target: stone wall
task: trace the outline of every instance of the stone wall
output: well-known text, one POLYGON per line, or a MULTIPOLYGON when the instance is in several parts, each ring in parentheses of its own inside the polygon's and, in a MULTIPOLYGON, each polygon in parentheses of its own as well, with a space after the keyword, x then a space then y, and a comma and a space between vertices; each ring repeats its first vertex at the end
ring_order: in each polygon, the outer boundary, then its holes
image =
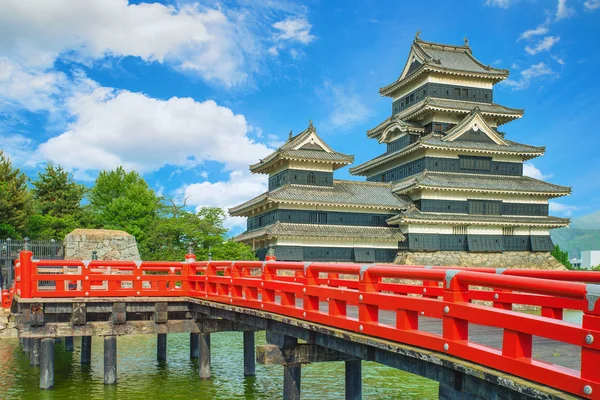
POLYGON ((531 269, 567 269, 548 252, 515 252, 493 253, 476 253, 456 251, 438 251, 436 252, 399 252, 394 264, 409 265, 455 266, 466 267, 514 268, 531 269))
POLYGON ((0 309, 0 339, 9 338, 18 338, 18 333, 13 318, 8 310, 0 309))
POLYGON ((66 235, 64 240, 65 252, 65 259, 70 260, 88 260, 92 258, 92 252, 96 251, 99 260, 140 260, 140 256, 135 237, 123 231, 99 229, 77 229, 66 235))

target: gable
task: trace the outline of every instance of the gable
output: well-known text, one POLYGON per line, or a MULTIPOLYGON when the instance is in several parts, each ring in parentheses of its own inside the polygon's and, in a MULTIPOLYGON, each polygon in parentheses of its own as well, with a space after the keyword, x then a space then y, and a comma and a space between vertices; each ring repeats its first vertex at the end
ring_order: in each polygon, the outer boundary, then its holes
POLYGON ((398 80, 401 80, 415 72, 421 66, 424 61, 415 51, 413 44, 406 63, 400 76, 398 80))
POLYGON ((304 149, 319 150, 327 152, 333 152, 333 150, 317 135, 315 131, 310 131, 310 133, 298 143, 293 146, 293 150, 304 149))
POLYGON ((448 131, 446 135, 441 139, 444 141, 453 141, 457 140, 466 141, 491 142, 500 145, 509 146, 509 144, 493 129, 489 126, 477 108, 473 112, 457 125, 448 131))

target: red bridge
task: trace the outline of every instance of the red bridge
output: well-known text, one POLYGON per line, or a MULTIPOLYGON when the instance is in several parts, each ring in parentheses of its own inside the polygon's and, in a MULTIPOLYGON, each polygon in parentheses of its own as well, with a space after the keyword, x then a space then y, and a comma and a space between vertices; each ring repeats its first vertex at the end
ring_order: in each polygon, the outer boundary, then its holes
POLYGON ((254 375, 254 330, 267 330, 268 346, 258 346, 257 361, 284 365, 284 398, 300 398, 301 363, 325 361, 346 361, 346 399, 361 399, 361 360, 374 361, 440 381, 439 396, 444 399, 527 398, 600 398, 600 284, 600 272, 595 272, 343 264, 266 261, 196 261, 191 253, 185 262, 88 261, 32 260, 32 253, 24 250, 15 264, 15 284, 11 308, 19 317, 18 329, 25 346, 31 349, 32 364, 42 362, 40 386, 47 389, 53 385, 52 338, 82 336, 82 363, 91 345, 91 336, 104 336, 105 356, 105 383, 116 383, 116 336, 126 334, 158 334, 157 357, 166 358, 166 333, 190 332, 191 357, 200 355, 200 378, 210 377, 210 333, 234 329, 244 332, 245 375, 254 375), (564 310, 575 310, 580 322, 564 322, 564 310), (523 312, 524 306, 541 307, 541 316, 523 312))

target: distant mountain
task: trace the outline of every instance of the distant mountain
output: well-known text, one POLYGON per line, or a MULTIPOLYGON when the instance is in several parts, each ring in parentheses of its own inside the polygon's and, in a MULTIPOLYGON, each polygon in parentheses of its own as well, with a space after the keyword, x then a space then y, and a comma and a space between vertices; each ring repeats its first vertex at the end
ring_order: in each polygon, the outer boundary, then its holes
POLYGON ((551 236, 554 244, 558 244, 563 251, 568 251, 570 258, 580 258, 580 254, 582 250, 600 250, 600 229, 583 229, 571 227, 563 228, 551 230, 551 236))

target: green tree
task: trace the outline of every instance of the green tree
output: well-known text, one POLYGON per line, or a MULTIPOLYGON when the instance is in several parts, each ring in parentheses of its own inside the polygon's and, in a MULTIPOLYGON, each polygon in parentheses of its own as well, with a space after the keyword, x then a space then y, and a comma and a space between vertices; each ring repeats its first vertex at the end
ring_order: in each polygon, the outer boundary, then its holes
POLYGON ((36 213, 30 217, 28 230, 30 238, 37 239, 51 239, 62 240, 64 236, 74 229, 88 226, 89 222, 82 206, 82 201, 86 190, 84 186, 75 182, 71 175, 61 167, 48 163, 43 173, 38 173, 38 179, 32 182, 36 213))
POLYGON ((31 194, 27 185, 27 177, 20 169, 14 168, 10 160, 4 154, 0 149, 0 238, 19 238, 25 234, 29 217, 33 211, 31 199, 31 194))
POLYGON ((572 265, 569 260, 568 252, 560 250, 559 244, 555 245, 554 249, 551 253, 558 261, 566 267, 571 270, 576 269, 572 265))
POLYGON ((92 214, 92 218, 95 226, 107 229, 114 229, 123 230, 135 236, 140 245, 144 244, 151 226, 153 226, 158 216, 161 205, 161 200, 142 177, 136 172, 126 172, 121 166, 113 171, 101 171, 89 193, 90 210, 92 214))
POLYGON ((170 205, 163 205, 161 212, 161 217, 156 220, 149 233, 148 238, 140 250, 144 259, 155 260, 182 260, 191 246, 198 260, 206 260, 210 250, 214 259, 251 260, 255 259, 254 253, 247 245, 230 241, 226 237, 227 230, 223 225, 225 214, 220 208, 208 207, 201 208, 196 214, 185 210, 185 204, 179 207, 171 200, 170 205))

